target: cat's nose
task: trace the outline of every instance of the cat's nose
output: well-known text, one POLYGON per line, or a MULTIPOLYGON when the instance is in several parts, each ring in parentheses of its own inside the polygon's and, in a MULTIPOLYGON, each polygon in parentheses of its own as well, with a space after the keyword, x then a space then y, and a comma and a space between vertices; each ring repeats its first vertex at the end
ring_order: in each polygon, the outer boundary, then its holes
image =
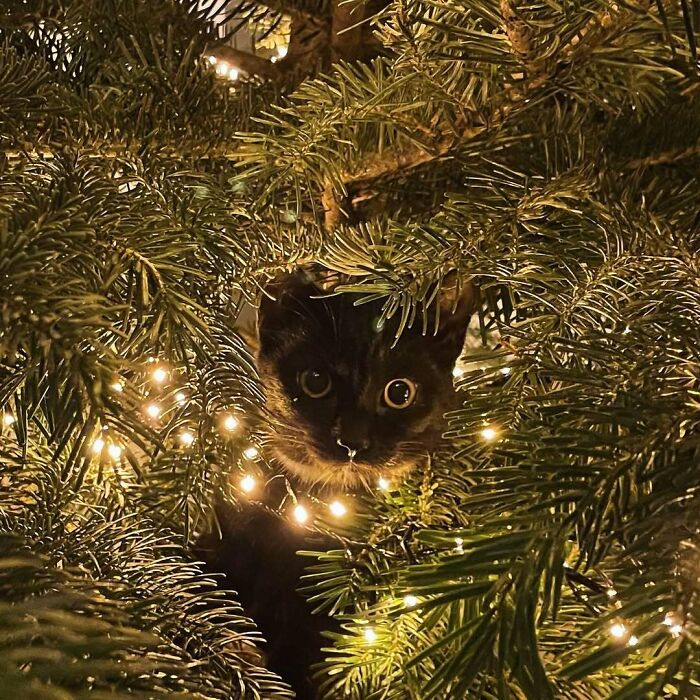
POLYGON ((345 438, 337 437, 336 443, 347 451, 349 459, 352 461, 359 452, 366 450, 369 446, 369 440, 366 438, 345 438))

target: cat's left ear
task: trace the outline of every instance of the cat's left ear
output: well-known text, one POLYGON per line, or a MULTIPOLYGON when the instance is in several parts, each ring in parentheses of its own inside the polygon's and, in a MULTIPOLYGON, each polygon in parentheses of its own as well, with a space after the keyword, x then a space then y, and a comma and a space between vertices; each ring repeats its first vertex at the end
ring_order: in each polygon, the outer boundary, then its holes
POLYGON ((433 330, 437 321, 437 329, 434 337, 441 356, 445 361, 451 364, 455 362, 461 353, 465 342, 466 333, 471 317, 478 307, 478 290, 472 281, 460 281, 456 273, 451 273, 443 279, 432 316, 433 330))

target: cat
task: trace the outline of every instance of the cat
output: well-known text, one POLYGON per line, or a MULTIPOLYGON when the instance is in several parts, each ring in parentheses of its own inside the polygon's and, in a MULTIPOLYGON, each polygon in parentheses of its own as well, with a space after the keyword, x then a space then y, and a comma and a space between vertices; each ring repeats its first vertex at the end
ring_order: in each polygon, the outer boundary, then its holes
MULTIPOLYGON (((445 284, 427 317, 427 332, 419 321, 405 328, 396 343, 397 318, 381 323, 381 302, 355 305, 356 296, 332 293, 306 272, 300 271, 278 278, 267 289, 258 311, 258 372, 266 393, 266 407, 274 427, 268 439, 271 452, 288 474, 290 481, 303 489, 326 487, 352 489, 375 486, 378 478, 395 479, 411 470, 438 443, 443 427, 443 414, 455 404, 451 372, 464 344, 467 325, 475 307, 476 292, 472 284, 459 288, 453 283, 445 284)), ((236 507, 220 504, 217 510, 218 528, 199 541, 198 550, 211 571, 225 572, 227 587, 235 590, 247 614, 252 617, 267 642, 263 647, 267 667, 282 677, 293 689, 298 700, 313 700, 318 692, 310 669, 322 659, 323 631, 339 630, 335 621, 323 615, 315 615, 297 589, 305 561, 296 553, 303 549, 329 549, 331 542, 311 541, 303 528, 295 528, 259 504, 241 504, 236 507)), ((267 493, 273 503, 279 496, 267 493)))

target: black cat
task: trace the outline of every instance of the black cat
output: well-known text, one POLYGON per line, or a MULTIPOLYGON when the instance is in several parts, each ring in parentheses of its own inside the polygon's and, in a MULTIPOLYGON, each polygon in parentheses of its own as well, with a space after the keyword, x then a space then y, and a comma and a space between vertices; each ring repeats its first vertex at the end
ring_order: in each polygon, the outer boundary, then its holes
MULTIPOLYGON (((405 329, 395 344, 398 319, 380 323, 381 303, 354 304, 356 297, 346 294, 331 295, 302 272, 281 278, 269 287, 258 312, 258 368, 274 430, 269 437, 272 453, 288 473, 291 481, 310 487, 358 488, 376 484, 378 478, 396 478, 409 471, 438 441, 443 428, 443 416, 454 404, 452 370, 464 344, 466 329, 475 305, 475 290, 471 284, 460 289, 446 282, 424 325, 420 319, 405 329)), ((332 620, 313 614, 297 590, 304 563, 296 551, 315 547, 302 533, 261 506, 245 505, 218 508, 221 533, 203 538, 199 549, 211 569, 226 573, 226 585, 236 591, 247 613, 254 619, 266 640, 266 664, 290 684, 300 700, 317 697, 310 671, 311 665, 321 660, 322 630, 334 628, 332 620)), ((316 541, 316 549, 328 546, 316 541)))

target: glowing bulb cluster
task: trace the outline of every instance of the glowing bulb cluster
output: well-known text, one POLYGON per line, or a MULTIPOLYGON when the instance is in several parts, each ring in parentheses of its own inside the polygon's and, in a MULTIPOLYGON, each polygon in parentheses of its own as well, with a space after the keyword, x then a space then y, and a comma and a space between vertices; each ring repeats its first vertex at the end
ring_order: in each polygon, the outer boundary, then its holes
POLYGON ((218 75, 231 81, 237 81, 240 76, 240 70, 235 66, 230 65, 229 63, 223 60, 219 60, 216 56, 210 55, 207 59, 210 64, 214 67, 218 75))

